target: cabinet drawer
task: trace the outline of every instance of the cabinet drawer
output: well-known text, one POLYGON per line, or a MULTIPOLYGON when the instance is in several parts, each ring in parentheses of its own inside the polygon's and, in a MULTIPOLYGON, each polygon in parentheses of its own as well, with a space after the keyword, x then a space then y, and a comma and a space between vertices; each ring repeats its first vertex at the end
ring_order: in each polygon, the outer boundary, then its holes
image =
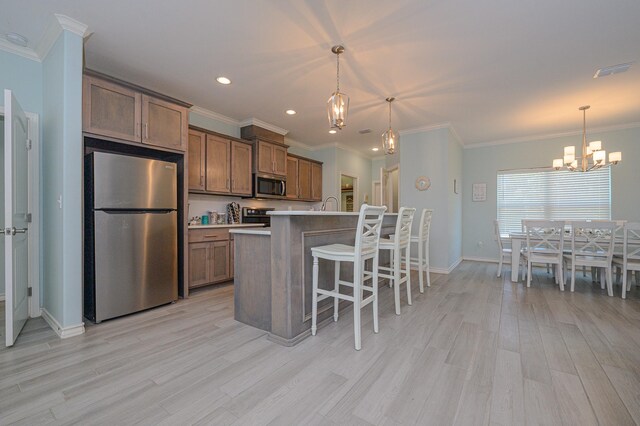
POLYGON ((193 229, 189 230, 189 243, 201 242, 212 241, 225 241, 229 240, 229 229, 217 229, 213 228, 211 229, 193 229))

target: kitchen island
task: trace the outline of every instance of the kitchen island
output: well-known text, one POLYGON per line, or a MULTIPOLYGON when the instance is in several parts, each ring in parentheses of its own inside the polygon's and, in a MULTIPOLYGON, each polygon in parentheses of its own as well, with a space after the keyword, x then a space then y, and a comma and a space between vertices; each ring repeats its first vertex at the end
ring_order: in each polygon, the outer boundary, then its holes
MULTIPOLYGON (((235 264, 234 293, 235 319, 246 324, 268 331, 270 340, 288 346, 294 345, 310 334, 311 318, 312 265, 311 248, 332 243, 354 244, 359 213, 308 211, 270 211, 271 227, 259 229, 232 229, 235 240, 235 264)), ((319 288, 333 288, 334 272, 334 262, 321 262, 319 274, 319 288)), ((327 299, 318 305, 318 322, 320 326, 332 319, 332 300, 327 299)), ((389 214, 384 216, 382 235, 394 233, 396 214, 389 214)), ((341 272, 342 279, 350 280, 352 276, 352 265, 343 261, 341 272)), ((386 260, 381 255, 381 263, 386 260)))

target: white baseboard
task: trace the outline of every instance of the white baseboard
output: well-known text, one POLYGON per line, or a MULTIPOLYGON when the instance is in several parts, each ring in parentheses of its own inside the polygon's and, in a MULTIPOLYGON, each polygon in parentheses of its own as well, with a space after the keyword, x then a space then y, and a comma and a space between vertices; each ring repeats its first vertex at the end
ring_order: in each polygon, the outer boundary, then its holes
POLYGON ((85 331, 84 327, 84 323, 67 327, 62 327, 54 317, 44 308, 42 308, 42 317, 48 324, 56 333, 61 339, 72 337, 83 334, 85 331))
POLYGON ((430 272, 436 273, 439 274, 449 274, 462 262, 463 258, 461 256, 460 258, 447 268, 438 268, 430 267, 430 272))
POLYGON ((498 263, 498 260, 494 258, 477 257, 471 256, 465 256, 464 255, 463 260, 468 261, 484 262, 491 263, 498 263))

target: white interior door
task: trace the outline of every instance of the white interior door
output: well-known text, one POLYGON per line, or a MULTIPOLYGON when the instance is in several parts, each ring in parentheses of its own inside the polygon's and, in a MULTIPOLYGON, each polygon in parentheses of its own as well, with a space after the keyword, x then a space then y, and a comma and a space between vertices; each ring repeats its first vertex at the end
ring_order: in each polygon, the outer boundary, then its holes
POLYGON ((5 304, 6 326, 6 346, 12 346, 27 320, 28 316, 28 240, 27 236, 28 216, 28 121, 24 112, 10 90, 5 89, 4 98, 5 113, 4 128, 5 135, 4 158, 4 184, 5 222, 4 227, 5 249, 5 304))
POLYGON ((389 193, 389 172, 384 168, 380 168, 380 181, 381 183, 380 188, 381 194, 380 192, 381 205, 387 206, 387 212, 391 212, 391 209, 389 193))

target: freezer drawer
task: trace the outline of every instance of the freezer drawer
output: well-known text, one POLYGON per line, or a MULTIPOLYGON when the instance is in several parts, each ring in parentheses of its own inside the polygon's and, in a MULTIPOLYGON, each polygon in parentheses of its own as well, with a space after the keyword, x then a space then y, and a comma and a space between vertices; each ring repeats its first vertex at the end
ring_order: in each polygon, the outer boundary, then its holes
POLYGON ((176 164, 163 161, 99 152, 93 154, 94 209, 177 209, 177 178, 176 164))
POLYGON ((177 213, 173 211, 162 213, 134 212, 115 212, 95 211, 95 321, 97 322, 149 308, 177 300, 178 280, 177 249, 177 213))

